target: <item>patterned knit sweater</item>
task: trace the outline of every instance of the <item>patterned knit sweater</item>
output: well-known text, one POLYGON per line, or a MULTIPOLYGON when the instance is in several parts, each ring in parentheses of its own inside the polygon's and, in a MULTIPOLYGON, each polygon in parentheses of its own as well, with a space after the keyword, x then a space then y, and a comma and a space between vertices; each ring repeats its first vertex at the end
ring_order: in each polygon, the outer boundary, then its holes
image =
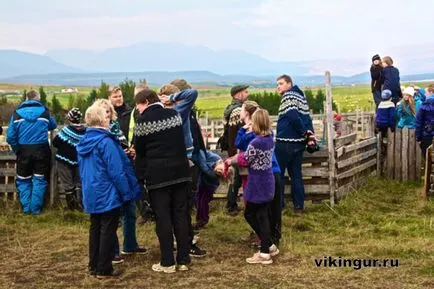
POLYGON ((64 163, 71 166, 78 166, 76 147, 77 145, 83 137, 86 131, 85 127, 81 125, 70 125, 62 128, 60 132, 58 133, 53 141, 53 145, 57 148, 57 152, 55 158, 55 159, 64 163))
POLYGON ((249 172, 246 189, 243 196, 246 201, 252 203, 266 203, 272 201, 274 197, 275 186, 275 182, 272 167, 272 159, 274 148, 274 142, 272 136, 256 136, 250 143, 245 153, 238 153, 238 164, 241 166, 247 166, 249 172))
POLYGON ((305 142, 305 135, 308 130, 314 132, 311 118, 309 114, 309 106, 303 93, 297 86, 293 86, 291 89, 284 93, 281 99, 277 124, 277 128, 276 141, 281 141, 291 143, 301 143, 305 142))

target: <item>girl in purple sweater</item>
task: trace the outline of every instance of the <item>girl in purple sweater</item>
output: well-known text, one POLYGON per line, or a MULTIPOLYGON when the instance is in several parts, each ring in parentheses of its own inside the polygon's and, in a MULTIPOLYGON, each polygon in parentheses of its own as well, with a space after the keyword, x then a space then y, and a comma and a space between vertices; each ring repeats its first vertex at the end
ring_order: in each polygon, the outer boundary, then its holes
POLYGON ((260 237, 261 243, 260 251, 254 254, 252 258, 247 258, 246 262, 252 264, 271 264, 273 261, 271 257, 277 255, 279 252, 278 248, 272 243, 271 238, 269 215, 269 207, 274 197, 275 185, 274 177, 272 167, 272 159, 274 148, 274 141, 271 134, 271 123, 268 112, 262 109, 257 109, 252 118, 252 131, 257 135, 250 143, 246 151, 238 154, 237 160, 239 165, 248 167, 249 175, 244 196, 246 203, 244 217, 254 231, 260 237))

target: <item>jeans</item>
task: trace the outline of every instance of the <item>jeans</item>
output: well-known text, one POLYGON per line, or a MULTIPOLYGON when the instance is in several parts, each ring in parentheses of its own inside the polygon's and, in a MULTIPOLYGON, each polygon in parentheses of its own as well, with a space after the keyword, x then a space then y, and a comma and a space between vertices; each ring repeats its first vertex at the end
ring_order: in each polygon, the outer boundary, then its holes
POLYGON ((270 236, 271 232, 270 233, 269 211, 269 207, 270 203, 266 203, 258 204, 247 202, 245 209, 244 216, 246 220, 257 235, 261 241, 261 245, 260 252, 268 254, 269 252, 269 248, 272 244, 270 236))
MULTIPOLYGON (((128 201, 123 204, 121 208, 121 214, 123 233, 124 238, 123 243, 123 252, 133 252, 137 249, 138 245, 136 235, 136 206, 135 201, 128 201)), ((115 257, 119 255, 119 241, 116 235, 115 253, 115 257)))
POLYGON ((120 213, 120 209, 117 208, 107 212, 99 214, 91 214, 90 219, 91 223, 89 233, 89 269, 96 272, 101 275, 109 275, 113 272, 112 262, 114 255, 114 250, 116 239, 116 230, 118 225, 120 213))
POLYGON ((160 246, 161 259, 160 264, 163 266, 171 266, 175 264, 173 252, 173 233, 175 234, 177 245, 177 251, 176 262, 180 265, 185 265, 191 262, 189 254, 191 243, 189 235, 189 230, 188 217, 189 213, 188 208, 188 196, 191 186, 187 183, 182 183, 149 191, 151 203, 155 213, 156 219, 156 231, 160 246))
POLYGON ((303 154, 305 147, 305 143, 293 143, 277 142, 275 148, 275 152, 278 163, 280 167, 281 173, 281 192, 284 193, 285 181, 285 170, 288 170, 288 173, 291 179, 291 193, 294 209, 303 209, 304 207, 305 191, 302 176, 302 166, 303 154))

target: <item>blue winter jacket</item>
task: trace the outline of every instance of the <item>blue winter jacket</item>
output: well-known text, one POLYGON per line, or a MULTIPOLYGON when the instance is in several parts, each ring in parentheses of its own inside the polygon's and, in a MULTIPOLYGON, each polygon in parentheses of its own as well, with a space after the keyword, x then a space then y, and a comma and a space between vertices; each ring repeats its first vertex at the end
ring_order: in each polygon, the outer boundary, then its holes
MULTIPOLYGON (((244 152, 247 150, 248 146, 252 140, 256 137, 256 134, 252 132, 247 133, 247 131, 245 128, 241 127, 237 132, 237 136, 235 142, 235 147, 241 151, 244 152)), ((273 152, 272 159, 272 166, 273 174, 280 174, 281 172, 279 164, 278 164, 275 152, 273 152)))
POLYGON ((376 126, 380 129, 386 129, 390 128, 393 132, 394 131, 396 123, 396 110, 395 105, 392 101, 388 100, 389 101, 381 101, 377 109, 376 114, 376 126))
POLYGON ((434 96, 429 96, 431 97, 427 97, 425 102, 423 102, 417 114, 416 119, 416 137, 417 141, 421 141, 424 139, 431 139, 434 135, 434 96))
POLYGON ((92 214, 104 213, 119 207, 125 202, 141 198, 141 191, 131 163, 124 151, 122 149, 119 141, 116 136, 106 129, 100 128, 88 128, 85 135, 77 146, 78 161, 82 183, 83 199, 83 205, 86 212, 92 214))
POLYGON ((419 100, 421 103, 425 102, 426 98, 426 93, 425 89, 423 89, 421 88, 418 93, 415 93, 414 98, 415 100, 419 100))
POLYGON ((169 97, 171 102, 176 102, 175 110, 181 115, 182 120, 183 124, 184 138, 186 149, 187 156, 190 160, 192 157, 192 153, 194 148, 193 145, 193 140, 190 128, 190 117, 192 109, 196 100, 198 96, 198 93, 196 89, 188 89, 181 92, 173 94, 169 97))
MULTIPOLYGON (((399 128, 403 128, 405 127, 411 129, 415 129, 416 127, 416 117, 410 110, 409 106, 407 106, 405 110, 402 105, 403 101, 402 101, 398 104, 397 108, 397 112, 398 122, 397 127, 399 128)), ((415 104, 416 116, 422 103, 419 101, 415 101, 415 104)))
POLYGON ((309 107, 303 92, 297 86, 293 86, 291 89, 284 93, 281 99, 277 124, 277 131, 276 140, 279 141, 291 143, 301 143, 305 142, 305 135, 308 130, 314 132, 311 118, 309 114, 309 107))
POLYGON ((47 108, 39 101, 35 100, 28 100, 21 103, 15 111, 9 122, 7 133, 7 141, 11 146, 14 152, 18 152, 20 145, 48 144, 48 131, 53 130, 58 126, 47 108))
POLYGON ((219 179, 214 170, 216 164, 221 158, 220 156, 210 151, 199 150, 198 152, 193 154, 192 161, 198 166, 200 170, 199 181, 199 185, 207 188, 211 188, 216 189, 220 184, 219 179))
POLYGON ((388 67, 383 68, 382 79, 383 85, 382 89, 385 90, 390 90, 392 93, 392 99, 394 100, 399 99, 400 95, 401 88, 400 87, 400 74, 398 69, 392 66, 388 66, 388 67))

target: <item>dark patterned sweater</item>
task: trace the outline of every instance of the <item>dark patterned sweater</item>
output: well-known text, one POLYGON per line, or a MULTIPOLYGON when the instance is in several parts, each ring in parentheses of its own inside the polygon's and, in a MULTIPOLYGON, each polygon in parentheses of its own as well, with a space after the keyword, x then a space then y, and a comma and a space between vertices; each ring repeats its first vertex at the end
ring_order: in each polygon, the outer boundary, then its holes
POLYGON ((57 148, 57 152, 55 158, 59 161, 71 166, 77 166, 78 162, 77 161, 77 156, 76 147, 77 145, 83 137, 86 131, 85 127, 81 125, 70 125, 62 128, 60 132, 58 133, 53 141, 53 145, 57 148))

